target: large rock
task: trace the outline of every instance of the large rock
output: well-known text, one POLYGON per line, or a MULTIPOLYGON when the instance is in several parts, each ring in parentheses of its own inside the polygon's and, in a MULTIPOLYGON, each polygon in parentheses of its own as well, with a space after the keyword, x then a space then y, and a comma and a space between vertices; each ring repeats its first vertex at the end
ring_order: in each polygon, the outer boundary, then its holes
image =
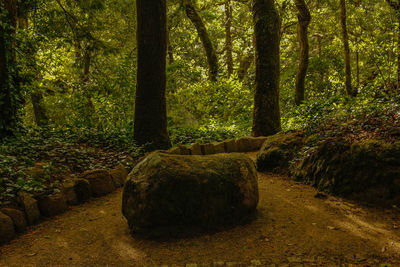
POLYGON ((266 139, 259 152, 257 158, 257 167, 258 171, 265 172, 272 171, 279 172, 286 171, 290 163, 294 158, 298 151, 303 147, 304 143, 304 134, 301 132, 290 132, 286 133, 279 133, 275 135, 271 136, 266 139))
POLYGON ((89 181, 93 195, 93 196, 97 197, 105 195, 114 191, 115 188, 114 185, 112 178, 110 174, 107 170, 90 170, 92 171, 87 171, 82 174, 82 178, 86 179, 89 181))
POLYGON ((14 238, 15 234, 14 226, 13 223, 12 219, 8 216, 1 212, 0 213, 0 245, 8 242, 14 238))
POLYGON ((27 222, 25 216, 23 212, 19 210, 11 208, 2 208, 0 211, 11 218, 13 222, 15 229, 19 232, 23 232, 26 230, 27 226, 27 222))
POLYGON ((19 192, 18 197, 18 202, 21 207, 24 211, 29 225, 32 225, 38 221, 40 217, 40 212, 37 204, 37 200, 36 200, 27 193, 25 192, 19 192))
POLYGON ((113 180, 114 184, 115 187, 118 188, 124 185, 126 179, 128 175, 128 171, 126 169, 123 164, 119 164, 116 168, 110 171, 111 176, 113 180))
POLYGON ((149 155, 132 170, 124 187, 122 209, 133 234, 138 233, 153 236, 174 234, 176 230, 187 229, 191 227, 210 229, 227 224, 240 221, 248 217, 256 208, 258 201, 258 192, 257 173, 253 162, 246 156, 239 154, 219 154, 207 156, 189 156, 173 155, 160 152, 156 152, 149 155))
POLYGON ((67 206, 67 202, 65 197, 63 194, 59 193, 60 194, 55 194, 48 196, 43 197, 39 199, 38 203, 39 209, 42 215, 48 217, 50 217, 58 215, 66 211, 68 207, 67 206))
POLYGON ((89 181, 85 179, 73 178, 68 178, 70 179, 66 179, 63 183, 63 190, 67 203, 71 205, 77 205, 86 202, 91 196, 91 190, 89 181))

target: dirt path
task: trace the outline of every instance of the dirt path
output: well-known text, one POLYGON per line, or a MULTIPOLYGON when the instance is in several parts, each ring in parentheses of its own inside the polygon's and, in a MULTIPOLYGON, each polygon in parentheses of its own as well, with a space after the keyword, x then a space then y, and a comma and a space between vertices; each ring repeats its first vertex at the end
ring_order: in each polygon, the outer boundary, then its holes
POLYGON ((357 263, 361 265, 375 265, 379 263, 400 263, 400 212, 393 210, 382 210, 367 208, 333 197, 322 199, 314 197, 317 192, 313 188, 295 183, 283 177, 259 174, 260 200, 257 219, 245 226, 240 226, 218 233, 169 242, 163 242, 136 240, 129 235, 127 225, 120 212, 121 192, 116 192, 103 198, 93 200, 79 207, 75 207, 62 215, 31 228, 29 233, 21 236, 10 244, 0 248, 0 266, 159 266, 164 264, 171 266, 253 266, 271 264, 297 266, 307 265, 335 266, 341 263, 357 263))

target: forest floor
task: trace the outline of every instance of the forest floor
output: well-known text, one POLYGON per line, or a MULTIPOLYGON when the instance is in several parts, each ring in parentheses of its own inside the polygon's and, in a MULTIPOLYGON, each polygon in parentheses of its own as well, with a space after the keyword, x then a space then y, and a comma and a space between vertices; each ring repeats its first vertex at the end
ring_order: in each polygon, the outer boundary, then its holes
POLYGON ((153 241, 139 240, 130 236, 127 224, 121 213, 121 190, 73 208, 60 216, 48 220, 31 228, 27 234, 22 235, 7 245, 0 247, 0 266, 159 266, 163 265, 188 267, 213 266, 252 266, 276 264, 278 266, 336 266, 344 263, 365 266, 387 266, 400 264, 400 211, 395 207, 388 209, 365 207, 336 197, 320 195, 314 188, 294 182, 287 177, 268 174, 259 174, 260 199, 257 218, 249 224, 235 227, 213 234, 205 234, 183 239, 170 241, 153 241))

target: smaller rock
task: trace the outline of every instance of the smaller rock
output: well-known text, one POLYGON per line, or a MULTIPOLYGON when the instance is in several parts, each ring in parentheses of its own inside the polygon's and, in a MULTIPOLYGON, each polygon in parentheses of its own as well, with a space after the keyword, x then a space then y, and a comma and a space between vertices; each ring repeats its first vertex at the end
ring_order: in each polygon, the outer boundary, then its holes
POLYGON ((229 153, 238 152, 238 149, 237 144, 235 139, 229 139, 225 141, 224 140, 225 148, 226 153, 229 153))
POLYGON ((17 232, 23 232, 26 230, 27 226, 27 222, 25 216, 23 212, 19 210, 10 208, 2 208, 1 211, 3 213, 11 218, 13 222, 15 228, 17 232))
POLYGON ((215 152, 214 145, 210 143, 205 143, 207 144, 202 144, 201 146, 203 156, 204 155, 208 155, 215 154, 215 152))
POLYGON ((180 155, 190 155, 191 152, 190 149, 185 146, 181 145, 179 146, 180 150, 180 155))
POLYGON ((8 216, 1 212, 0 213, 0 244, 4 244, 8 242, 14 238, 15 234, 14 226, 13 223, 12 219, 8 216))
POLYGON ((68 207, 67 208, 67 203, 64 195, 62 194, 55 194, 53 195, 47 196, 39 199, 38 203, 39 209, 42 215, 48 217, 50 217, 58 215, 66 211, 68 207))
POLYGON ((65 196, 67 203, 71 205, 77 205, 86 202, 89 198, 90 200, 91 194, 90 184, 86 179, 72 178, 68 178, 70 179, 66 179, 63 183, 63 192, 65 196))
POLYGON ((199 143, 196 143, 192 144, 189 148, 189 149, 191 153, 191 155, 203 155, 202 151, 201 146, 199 143))
POLYGON ((17 201, 24 211, 29 225, 32 225, 38 221, 40 217, 40 212, 37 204, 37 200, 36 200, 27 193, 25 192, 19 192, 18 195, 17 201))
POLYGON ((250 139, 252 137, 241 137, 243 138, 236 139, 236 145, 238 150, 236 151, 241 152, 249 152, 253 151, 253 148, 252 143, 250 139))
POLYGON ((225 266, 225 262, 221 261, 216 261, 218 262, 214 262, 213 265, 215 267, 221 266, 225 266))
POLYGON ((114 184, 112 178, 110 174, 107 170, 103 170, 100 169, 96 170, 87 171, 82 174, 82 178, 86 179, 90 182, 91 191, 95 197, 99 197, 105 195, 114 191, 114 184))
POLYGON ((117 167, 110 172, 115 187, 118 188, 124 185, 125 182, 128 175, 128 173, 124 166, 125 165, 119 164, 117 167))
POLYGON ((221 153, 225 153, 225 146, 224 142, 216 142, 211 144, 214 146, 214 151, 216 154, 221 153))
POLYGON ((186 264, 186 267, 197 267, 198 265, 194 263, 190 263, 186 264))
POLYGON ((167 153, 172 154, 176 154, 180 155, 181 153, 181 151, 179 147, 174 147, 166 151, 167 153))

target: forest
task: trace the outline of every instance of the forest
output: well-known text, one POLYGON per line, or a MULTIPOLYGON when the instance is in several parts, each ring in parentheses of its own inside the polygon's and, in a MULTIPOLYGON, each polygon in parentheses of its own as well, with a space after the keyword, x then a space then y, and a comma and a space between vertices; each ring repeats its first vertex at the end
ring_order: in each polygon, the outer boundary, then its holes
POLYGON ((21 0, 0 0, 0 245, 0 265, 9 266, 109 266, 280 266, 285 263, 294 266, 338 266, 342 264, 358 264, 364 266, 388 266, 400 264, 400 170, 400 0, 21 0), (174 242, 164 241, 165 235, 173 238, 174 242), (60 248, 53 251, 53 243, 60 248))

